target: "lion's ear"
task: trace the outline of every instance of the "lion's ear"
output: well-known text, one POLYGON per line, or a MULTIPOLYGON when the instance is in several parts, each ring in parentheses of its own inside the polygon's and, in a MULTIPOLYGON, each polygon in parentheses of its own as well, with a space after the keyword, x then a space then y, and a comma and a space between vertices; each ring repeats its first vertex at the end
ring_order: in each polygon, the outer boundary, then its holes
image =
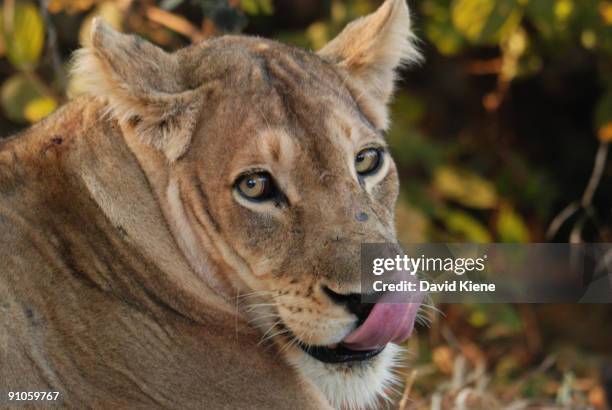
POLYGON ((406 0, 386 0, 375 12, 352 22, 334 39, 317 53, 323 58, 345 69, 351 77, 357 80, 375 102, 381 105, 386 105, 393 93, 396 71, 401 64, 420 60, 420 55, 414 44, 414 36, 411 30, 411 20, 406 0))
POLYGON ((112 113, 120 122, 132 124, 143 141, 162 151, 171 162, 182 156, 189 145, 196 124, 198 111, 201 106, 197 93, 183 86, 179 63, 175 55, 170 54, 139 37, 120 34, 97 17, 92 24, 91 46, 78 51, 74 72, 84 84, 88 93, 107 99, 112 113))

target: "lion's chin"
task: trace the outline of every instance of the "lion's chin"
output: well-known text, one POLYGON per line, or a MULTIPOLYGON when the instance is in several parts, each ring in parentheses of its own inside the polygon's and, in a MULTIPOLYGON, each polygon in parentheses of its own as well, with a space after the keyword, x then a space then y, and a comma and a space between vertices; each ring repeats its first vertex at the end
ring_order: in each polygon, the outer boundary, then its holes
POLYGON ((396 383, 393 370, 399 366, 402 349, 394 344, 388 344, 385 348, 371 357, 363 360, 332 363, 321 361, 296 346, 288 356, 290 361, 306 380, 315 385, 324 395, 334 408, 356 410, 368 408, 378 408, 377 404, 388 399, 387 393, 390 387, 396 383))

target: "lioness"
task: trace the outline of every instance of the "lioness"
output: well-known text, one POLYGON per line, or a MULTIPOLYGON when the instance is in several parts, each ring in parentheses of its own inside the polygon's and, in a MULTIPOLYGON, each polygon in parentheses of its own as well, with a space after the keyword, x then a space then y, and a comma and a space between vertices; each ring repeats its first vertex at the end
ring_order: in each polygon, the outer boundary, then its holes
POLYGON ((137 37, 119 34, 97 19, 92 26, 91 46, 78 52, 75 71, 88 80, 88 95, 79 97, 24 133, 0 143, 0 391, 58 391, 61 405, 77 408, 286 408, 299 409, 360 408, 376 405, 394 379, 391 372, 399 356, 397 344, 410 336, 419 304, 360 304, 360 244, 370 242, 396 243, 393 208, 398 192, 398 175, 381 134, 388 125, 387 104, 392 94, 396 67, 419 57, 412 40, 408 7, 403 0, 387 0, 375 13, 354 22, 317 54, 258 38, 225 35, 169 54, 137 37))

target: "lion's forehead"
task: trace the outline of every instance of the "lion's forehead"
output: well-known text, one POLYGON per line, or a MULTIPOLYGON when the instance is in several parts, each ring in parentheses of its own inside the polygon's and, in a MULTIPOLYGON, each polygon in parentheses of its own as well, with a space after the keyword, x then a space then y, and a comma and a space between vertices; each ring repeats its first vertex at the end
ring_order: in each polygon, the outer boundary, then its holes
POLYGON ((264 95, 274 92, 282 96, 287 105, 293 100, 314 105, 332 99, 339 99, 346 103, 351 103, 352 99, 341 73, 334 66, 313 53, 265 39, 241 36, 225 36, 181 51, 181 60, 183 64, 183 75, 193 88, 212 81, 217 81, 227 95, 236 94, 264 95))
POLYGON ((265 65, 275 61, 290 65, 297 69, 298 66, 307 67, 311 74, 315 72, 321 75, 333 75, 334 69, 332 65, 328 64, 314 53, 267 39, 243 36, 224 36, 206 42, 199 45, 191 46, 179 51, 181 61, 191 66, 190 71, 193 81, 202 78, 193 78, 193 74, 200 76, 213 75, 230 68, 236 70, 227 74, 235 75, 249 71, 250 66, 257 64, 265 65))

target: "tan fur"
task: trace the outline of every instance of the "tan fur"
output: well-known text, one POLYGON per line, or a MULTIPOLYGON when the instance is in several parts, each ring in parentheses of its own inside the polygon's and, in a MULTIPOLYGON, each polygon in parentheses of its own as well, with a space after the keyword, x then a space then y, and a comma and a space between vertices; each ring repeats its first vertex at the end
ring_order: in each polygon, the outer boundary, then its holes
POLYGON ((322 285, 341 293, 359 291, 359 254, 361 242, 394 242, 393 209, 398 190, 396 169, 388 154, 379 174, 359 184, 353 166, 354 157, 365 145, 385 146, 379 130, 386 125, 386 104, 391 93, 394 71, 403 58, 411 58, 408 11, 402 0, 387 0, 377 13, 352 25, 319 56, 267 40, 236 36, 222 37, 169 54, 142 40, 114 32, 99 21, 94 24, 91 47, 78 53, 76 72, 89 78, 89 96, 80 97, 25 133, 0 143, 0 387, 6 390, 59 390, 67 407, 172 408, 358 408, 375 403, 391 380, 390 372, 398 353, 391 346, 371 361, 340 366, 320 363, 297 348, 288 331, 307 344, 336 344, 356 326, 356 317, 324 295, 322 285), (269 171, 288 200, 286 204, 254 203, 239 196, 232 187, 238 175, 252 169, 269 171), (367 212, 367 222, 355 217, 367 212))

